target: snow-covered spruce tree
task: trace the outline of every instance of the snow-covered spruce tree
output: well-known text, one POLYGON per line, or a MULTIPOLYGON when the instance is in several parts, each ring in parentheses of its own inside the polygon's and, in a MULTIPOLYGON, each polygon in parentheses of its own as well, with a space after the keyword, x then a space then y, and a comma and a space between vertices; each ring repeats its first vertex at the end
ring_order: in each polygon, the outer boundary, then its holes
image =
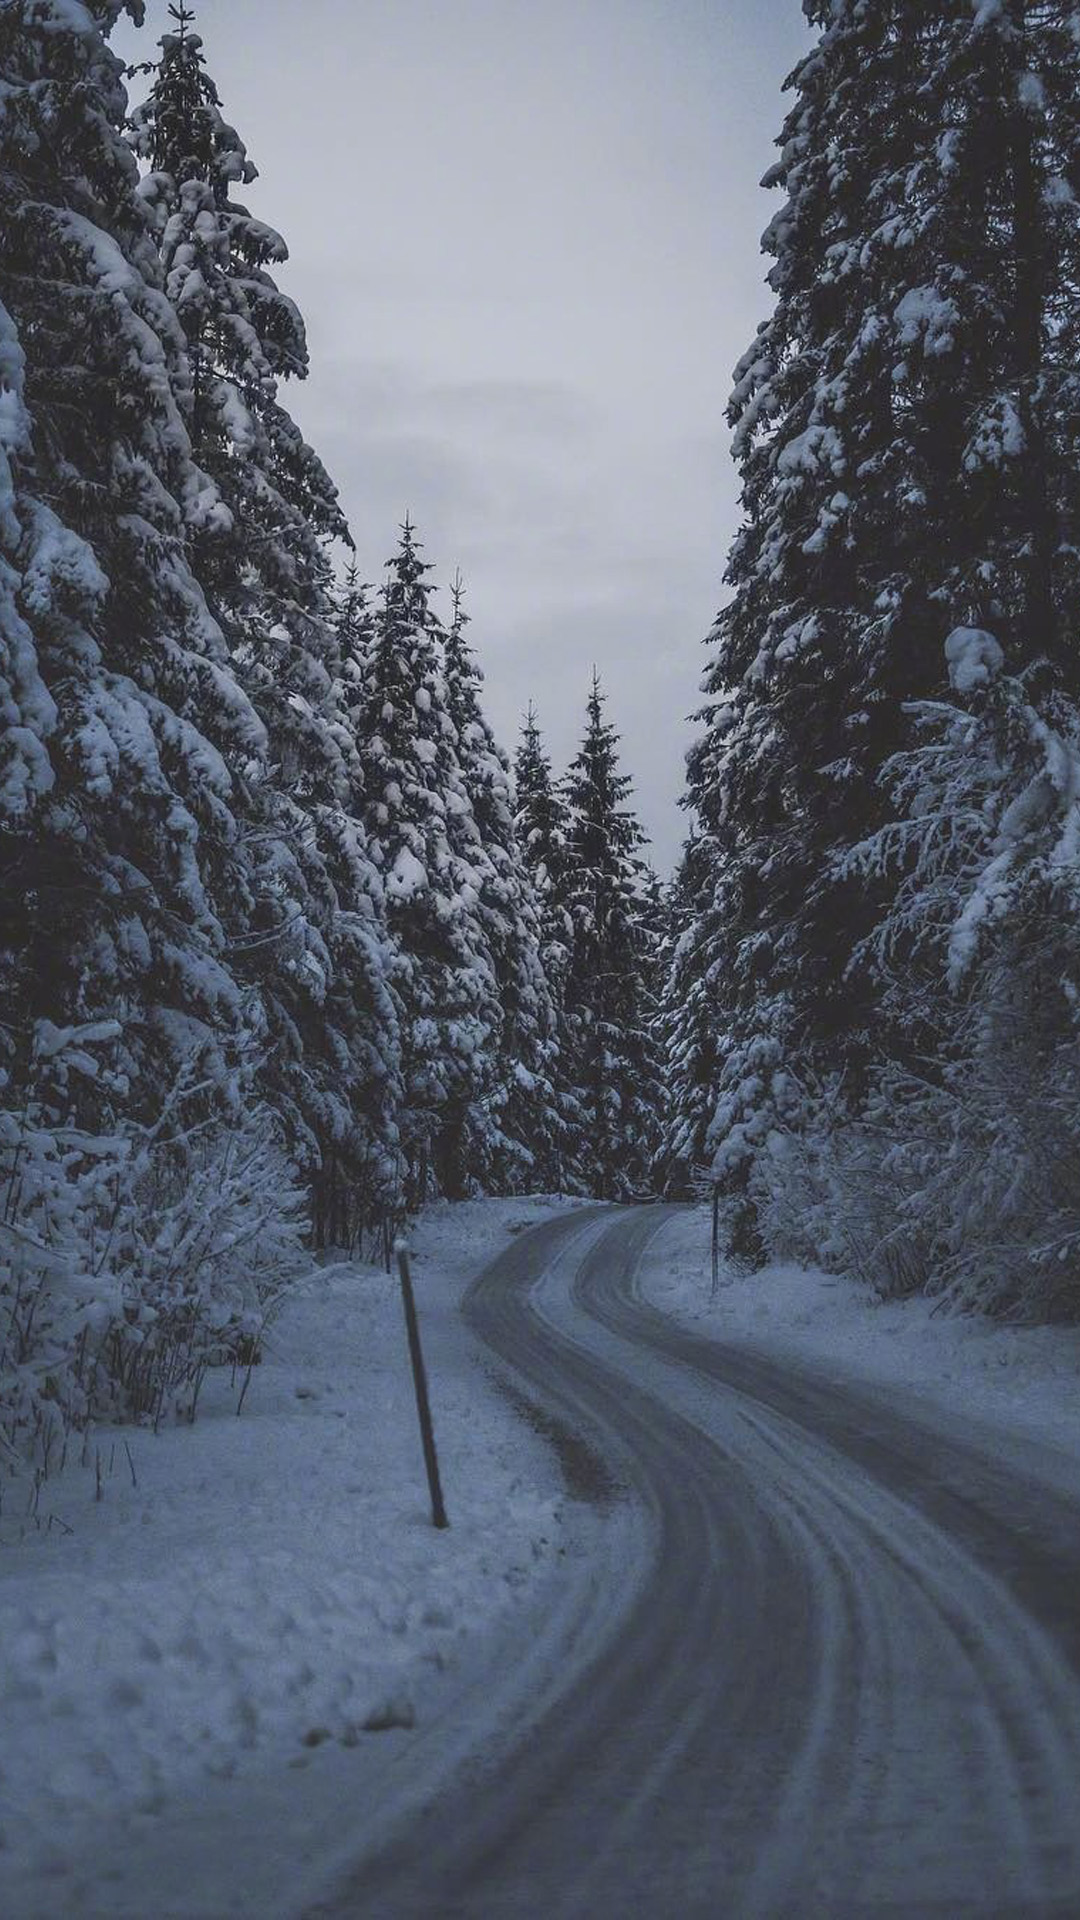
POLYGON ((331 948, 334 966, 327 1006, 332 1071, 348 1100, 353 1123, 346 1152, 338 1142, 321 1146, 315 1229, 336 1244, 350 1244, 360 1230, 373 1222, 384 1233, 401 1214, 402 1198, 399 1125, 401 1102, 401 1009, 393 987, 394 959, 386 918, 378 856, 365 826, 362 730, 374 629, 369 587, 360 583, 356 565, 349 565, 343 592, 338 594, 331 652, 327 658, 333 693, 329 722, 343 754, 333 799, 314 809, 317 844, 335 895, 331 948))
POLYGON ((713 634, 704 735, 690 759, 690 796, 714 858, 695 873, 697 976, 716 990, 715 1031, 723 1036, 713 1119, 693 1154, 714 1153, 719 1174, 742 1194, 745 1248, 754 1251, 762 1147, 806 1110, 805 1086, 830 1075, 832 1120, 858 1109, 882 1058, 913 1058, 929 1040, 908 1008, 887 1006, 866 955, 891 903, 896 874, 846 856, 888 818, 881 767, 911 740, 910 704, 946 691, 946 643, 957 628, 989 630, 1014 670, 1032 669, 1037 687, 1071 686, 1076 674, 1075 367, 1077 48, 1074 5, 972 0, 806 0, 821 41, 793 76, 796 98, 768 184, 784 189, 787 203, 765 235, 777 305, 739 369, 731 406, 746 518, 728 563, 733 596, 713 634))
POLYGON ((552 927, 560 946, 569 947, 570 925, 561 902, 565 881, 567 854, 565 809, 556 789, 551 759, 545 745, 534 706, 530 703, 523 726, 514 765, 515 799, 515 824, 518 837, 536 884, 553 907, 552 927))
POLYGON ((332 482, 279 400, 280 381, 307 374, 308 358, 303 321, 294 303, 276 286, 271 269, 288 257, 283 238, 233 198, 234 189, 257 177, 239 135, 225 122, 189 8, 171 8, 177 31, 165 35, 147 99, 132 118, 132 144, 151 169, 140 188, 157 230, 166 287, 184 329, 193 375, 191 428, 194 444, 232 518, 197 544, 196 564, 270 744, 270 771, 248 783, 258 902, 254 935, 244 954, 247 974, 259 989, 268 1017, 267 1087, 313 1182, 318 1233, 353 1231, 342 1216, 344 1194, 362 1218, 394 1204, 398 1048, 377 874, 358 822, 360 773, 346 684, 342 683, 327 541, 349 537, 332 482))
POLYGON ((583 1122, 575 1148, 576 1171, 586 1189, 604 1198, 618 1198, 647 1188, 656 1142, 660 1097, 652 1028, 655 1012, 651 989, 649 872, 639 853, 646 839, 627 802, 632 782, 619 770, 618 735, 603 716, 604 695, 594 672, 582 745, 568 772, 563 789, 567 812, 567 902, 573 934, 573 948, 564 993, 569 1070, 583 1122))
POLYGON ((457 730, 448 708, 440 625, 430 604, 432 588, 413 527, 406 519, 376 614, 363 698, 355 711, 362 766, 365 826, 378 864, 393 947, 392 984, 401 1008, 403 1099, 401 1129, 408 1205, 415 1206, 435 1192, 457 1198, 470 1188, 468 1153, 493 1099, 502 1025, 494 961, 479 905, 494 885, 493 870, 481 844, 457 751, 457 730))
POLYGON ((26 1033, 39 1014, 61 1023, 124 1013, 114 1070, 133 1114, 159 1079, 167 1081, 190 1045, 240 1030, 239 997, 229 968, 227 928, 242 926, 247 892, 228 763, 257 761, 264 735, 234 677, 221 636, 187 561, 189 543, 223 516, 213 488, 193 462, 180 404, 188 383, 182 337, 162 290, 121 128, 126 105, 121 68, 103 38, 122 8, 50 4, 6 6, 0 16, 0 214, 3 224, 3 407, 4 756, 2 865, 5 1031, 26 1033))
MULTIPOLYGON (((131 1368, 167 1384, 181 1338, 190 1350, 229 1319, 212 1297, 225 1268, 191 1261, 181 1247, 186 1200, 205 1176, 227 1212, 246 1179, 246 1057, 259 1022, 236 981, 233 954, 251 926, 248 858, 237 823, 238 766, 258 766, 265 741, 188 560, 192 543, 228 517, 192 455, 184 414, 191 391, 183 337, 164 292, 122 127, 127 105, 121 67, 106 44, 120 1, 32 0, 0 8, 0 712, 0 1421, 10 1442, 47 1441, 56 1421, 84 1417, 103 1403, 123 1413, 142 1411, 131 1368), (159 1204, 153 1230, 139 1216, 147 1180, 159 1204), (159 1258, 140 1255, 156 1232, 159 1258)), ((295 1238, 284 1167, 273 1167, 283 1202, 279 1246, 295 1238)), ((246 1250, 249 1275, 257 1287, 261 1256, 256 1234, 246 1250)))
MULTIPOLYGON (((516 836, 509 762, 493 735, 481 707, 482 674, 467 639, 461 576, 452 585, 452 619, 442 639, 447 707, 455 731, 457 755, 471 816, 484 858, 477 912, 493 965, 502 1017, 492 1091, 483 1108, 473 1111, 466 1151, 471 1173, 490 1191, 539 1190, 558 1185, 554 1127, 556 1047, 555 1012, 541 957, 540 905, 516 836)), ((467 841, 461 851, 471 858, 467 841)))
POLYGON ((359 714, 365 700, 375 623, 371 584, 360 580, 358 566, 353 560, 347 567, 343 583, 338 592, 335 623, 334 676, 341 713, 351 742, 357 742, 359 731, 359 714))
POLYGON ((548 1135, 546 1153, 550 1183, 559 1191, 582 1191, 576 1167, 583 1117, 569 1078, 569 1050, 566 1031, 566 986, 573 945, 573 928, 566 895, 567 870, 566 811, 554 781, 550 757, 545 747, 534 707, 530 703, 514 762, 515 830, 539 909, 540 958, 553 1010, 554 1044, 549 1073, 553 1100, 547 1118, 548 1135))
POLYGON ((702 1148, 715 1107, 719 1036, 716 1032, 716 993, 708 968, 708 924, 702 912, 704 882, 710 872, 712 851, 703 840, 690 837, 669 893, 665 935, 659 958, 660 979, 655 1037, 662 1068, 663 1099, 661 1137, 657 1155, 656 1179, 659 1189, 672 1198, 686 1198, 706 1181, 709 1172, 702 1148))

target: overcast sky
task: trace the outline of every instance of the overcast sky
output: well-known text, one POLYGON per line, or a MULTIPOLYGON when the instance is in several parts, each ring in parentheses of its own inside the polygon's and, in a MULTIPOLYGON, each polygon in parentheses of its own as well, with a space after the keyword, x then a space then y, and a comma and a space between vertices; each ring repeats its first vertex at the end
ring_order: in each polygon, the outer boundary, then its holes
MULTIPOLYGON (((759 187, 785 107, 780 85, 808 43, 799 0, 302 0, 201 0, 196 19, 225 109, 261 173, 245 195, 252 210, 284 232, 292 257, 279 276, 307 319, 313 373, 285 398, 338 483, 366 578, 379 580, 407 508, 442 582, 462 566, 492 724, 510 750, 531 698, 559 769, 576 749, 593 662, 599 667, 658 867, 670 871, 685 829, 677 803, 707 633, 717 607, 738 498, 724 414, 732 367, 769 308, 759 238, 774 203, 759 187)), ((118 50, 145 58, 167 23, 165 0, 148 0, 146 30, 117 36, 118 50)))

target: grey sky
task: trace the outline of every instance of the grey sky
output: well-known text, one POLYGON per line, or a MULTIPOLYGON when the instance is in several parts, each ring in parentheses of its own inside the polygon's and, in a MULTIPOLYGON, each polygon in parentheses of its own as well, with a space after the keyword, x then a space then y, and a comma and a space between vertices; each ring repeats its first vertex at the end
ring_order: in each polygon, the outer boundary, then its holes
MULTIPOLYGON (((510 749, 530 697, 560 768, 576 747, 592 663, 599 665, 658 867, 669 870, 684 832, 676 804, 701 666, 701 643, 715 612, 737 504, 724 411, 732 366, 768 308, 758 239, 773 203, 758 187, 784 110, 779 85, 808 42, 799 0, 303 0, 201 0, 196 19, 226 109, 262 175, 247 192, 250 207, 283 231, 293 256, 280 277, 307 319, 313 374, 289 405, 339 483, 365 577, 379 579, 407 507, 443 583, 462 566, 493 726, 510 749)), ((167 22, 165 0, 148 0, 148 28, 116 42, 144 59, 167 22)))

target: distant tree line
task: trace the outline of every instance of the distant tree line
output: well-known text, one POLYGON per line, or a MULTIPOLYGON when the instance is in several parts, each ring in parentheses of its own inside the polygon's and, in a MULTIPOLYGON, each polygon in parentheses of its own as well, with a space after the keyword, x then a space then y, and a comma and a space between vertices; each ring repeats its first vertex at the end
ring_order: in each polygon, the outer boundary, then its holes
POLYGON ((0 1415, 0 1446, 36 1445, 47 1464, 57 1433, 102 1411, 151 1418, 194 1399, 211 1358, 251 1352, 269 1300, 295 1267, 303 1239, 357 1246, 433 1197, 547 1188, 616 1197, 644 1186, 658 1139, 653 1025, 659 903, 595 680, 580 755, 556 783, 531 714, 513 776, 484 716, 459 580, 445 622, 409 520, 377 594, 333 559, 353 546, 333 483, 283 405, 282 388, 309 368, 303 319, 275 281, 286 243, 238 198, 256 171, 224 114, 188 9, 177 6, 133 115, 109 32, 141 0, 12 0, 0 8, 0 1415))

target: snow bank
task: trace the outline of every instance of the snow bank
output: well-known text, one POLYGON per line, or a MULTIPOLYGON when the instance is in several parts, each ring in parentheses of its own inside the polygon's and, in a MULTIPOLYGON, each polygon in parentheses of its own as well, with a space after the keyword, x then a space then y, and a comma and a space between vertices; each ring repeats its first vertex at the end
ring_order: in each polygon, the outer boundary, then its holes
POLYGON ((790 1357, 860 1382, 885 1382, 932 1400, 940 1409, 992 1423, 994 1431, 1037 1440, 1080 1459, 1080 1327, 1007 1327, 978 1316, 944 1315, 926 1298, 880 1304, 854 1281, 781 1262, 749 1276, 723 1268, 716 1298, 711 1300, 710 1222, 707 1210, 690 1209, 672 1218, 649 1246, 640 1273, 640 1289, 653 1304, 708 1335, 790 1357))
POLYGON ((0 1906, 7 1915, 261 1911, 296 1866, 300 1774, 321 1767, 321 1791, 355 1804, 364 1765, 424 1719, 430 1690, 477 1636, 510 1616, 566 1541, 561 1484, 553 1458, 493 1386, 457 1312, 465 1285, 524 1222, 537 1220, 561 1202, 513 1201, 431 1209, 415 1238, 414 1274, 451 1530, 431 1528, 397 1282, 352 1262, 316 1268, 272 1328, 266 1362, 254 1372, 238 1419, 239 1380, 212 1376, 194 1428, 97 1431, 86 1454, 38 1490, 6 1483, 0 1526, 0 1906), (258 1901, 249 1875, 230 1883, 227 1863, 245 1858, 245 1845, 267 1877, 258 1901), (183 1863, 167 1895, 157 1877, 171 1852, 183 1863))

